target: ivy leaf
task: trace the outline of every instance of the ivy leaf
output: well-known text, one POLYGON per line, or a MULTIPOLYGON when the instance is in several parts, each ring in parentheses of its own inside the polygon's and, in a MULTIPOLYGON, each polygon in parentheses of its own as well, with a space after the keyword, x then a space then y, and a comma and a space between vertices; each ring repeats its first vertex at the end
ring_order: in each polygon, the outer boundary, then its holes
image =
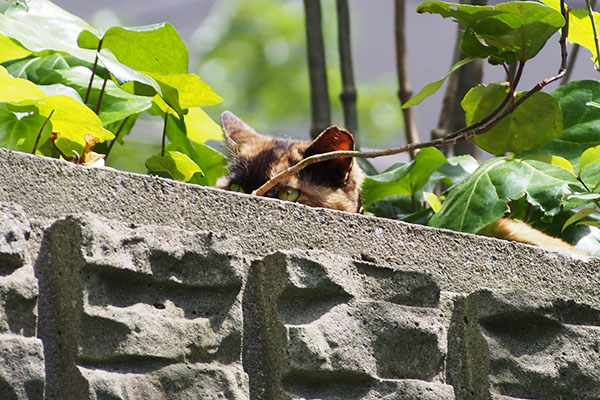
POLYGON ((600 143, 600 109, 592 107, 581 106, 591 101, 600 102, 600 82, 592 80, 581 80, 566 83, 550 93, 558 102, 562 110, 563 116, 563 138, 554 139, 538 150, 520 155, 523 157, 529 157, 536 154, 544 154, 560 156, 568 160, 579 174, 579 159, 583 152, 588 148, 596 146, 600 143))
POLYGON ((25 79, 17 78, 12 78, 4 67, 0 65, 0 86, 3 90, 0 90, 0 102, 18 102, 22 100, 42 98, 46 96, 42 90, 35 84, 25 79))
MULTIPOLYGON (((509 152, 519 154, 537 149, 554 139, 561 137, 562 133, 563 118, 561 109, 558 103, 551 95, 538 91, 529 98, 488 132, 473 139, 476 144, 483 149, 493 154, 499 155, 509 152)), ((470 125, 483 119, 500 105, 506 96, 508 89, 504 84, 491 84, 487 86, 480 85, 470 90, 464 98, 461 104, 466 113, 466 123, 470 125)), ((517 100, 525 94, 520 92, 516 97, 517 100)))
POLYGON ((81 59, 93 62, 95 55, 94 51, 86 50, 77 46, 77 39, 80 32, 85 29, 91 32, 100 32, 80 18, 66 11, 47 0, 28 0, 26 4, 22 2, 13 2, 4 13, 0 13, 0 33, 16 40, 29 51, 37 53, 49 50, 67 53, 81 59))
POLYGON ((484 163, 468 178, 463 181, 450 192, 440 211, 431 218, 429 225, 436 227, 442 227, 464 232, 477 233, 490 224, 503 217, 508 210, 508 202, 526 196, 529 203, 539 207, 546 215, 551 216, 558 212, 565 196, 570 192, 568 185, 577 183, 575 177, 565 169, 535 160, 518 160, 503 158, 494 158, 484 163))
MULTIPOLYGON (((37 114, 27 115, 20 118, 14 113, 8 110, 4 107, 0 107, 0 147, 3 147, 24 152, 31 153, 40 130, 46 121, 46 117, 37 114)), ((45 126, 40 137, 37 153, 41 155, 40 147, 49 140, 52 130, 52 125, 49 121, 45 126)))
POLYGON ((469 57, 461 60, 454 64, 444 76, 440 80, 430 83, 423 88, 419 93, 402 105, 402 110, 419 104, 439 90, 447 78, 453 73, 461 67, 471 62, 476 60, 477 58, 473 57, 469 57))
POLYGON ((569 161, 563 158, 558 156, 544 155, 539 155, 528 158, 528 159, 540 161, 553 165, 560 167, 568 171, 575 176, 574 168, 569 161))
POLYGON ((493 6, 476 6, 448 3, 437 1, 432 1, 421 4, 416 11, 420 13, 425 12, 439 14, 444 18, 453 17, 462 25, 470 29, 490 46, 497 48, 500 53, 509 52, 514 54, 517 60, 524 61, 532 58, 539 52, 546 42, 565 22, 561 13, 548 6, 532 2, 516 2, 504 3, 493 6))
POLYGON ((562 228, 563 231, 569 226, 580 221, 584 218, 590 215, 598 213, 595 209, 589 208, 585 208, 572 215, 564 224, 562 228))
MULTIPOLYGON (((133 69, 140 71, 166 74, 171 73, 188 73, 188 51, 183 41, 173 26, 169 22, 136 27, 111 27, 102 37, 102 48, 111 50, 118 60, 122 63, 133 69)), ((101 36, 89 30, 85 30, 79 37, 77 42, 82 48, 96 50, 101 36)))
POLYGON ((186 128, 186 135, 192 142, 201 144, 209 140, 223 140, 224 138, 223 132, 221 126, 212 120, 208 114, 199 108, 191 108, 185 116, 184 121, 186 128))
POLYGON ((375 201, 393 195, 403 195, 412 196, 427 183, 430 176, 441 166, 448 162, 445 156, 438 150, 434 148, 425 148, 420 151, 411 163, 398 165, 380 174, 366 177, 363 186, 363 203, 366 207, 375 201))
POLYGON ((8 61, 20 59, 28 57, 32 53, 26 49, 22 46, 15 40, 8 37, 0 34, 0 63, 4 63, 8 61))
POLYGON ((184 182, 188 182, 196 173, 202 173, 202 171, 198 165, 186 155, 177 151, 165 151, 164 157, 157 155, 153 156, 145 162, 146 167, 151 171, 160 172, 168 172, 173 179, 184 182))

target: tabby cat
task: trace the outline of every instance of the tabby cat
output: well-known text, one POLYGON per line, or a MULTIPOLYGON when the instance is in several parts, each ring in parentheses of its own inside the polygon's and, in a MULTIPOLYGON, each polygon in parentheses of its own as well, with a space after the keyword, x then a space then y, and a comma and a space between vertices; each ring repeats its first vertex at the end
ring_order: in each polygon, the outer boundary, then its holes
MULTIPOLYGON (((217 182, 217 187, 240 192, 251 193, 280 172, 309 156, 339 150, 354 150, 354 140, 352 135, 344 129, 336 126, 329 127, 310 143, 272 138, 261 135, 232 113, 227 111, 221 115, 222 125, 226 139, 226 144, 231 153, 230 174, 217 182)), ((322 207, 351 212, 361 212, 361 190, 364 174, 353 158, 342 158, 313 164, 281 182, 268 192, 266 196, 300 203, 316 207, 322 207)), ((539 246, 551 249, 581 254, 577 249, 561 240, 547 235, 520 221, 504 218, 495 222, 480 232, 485 235, 539 246)))

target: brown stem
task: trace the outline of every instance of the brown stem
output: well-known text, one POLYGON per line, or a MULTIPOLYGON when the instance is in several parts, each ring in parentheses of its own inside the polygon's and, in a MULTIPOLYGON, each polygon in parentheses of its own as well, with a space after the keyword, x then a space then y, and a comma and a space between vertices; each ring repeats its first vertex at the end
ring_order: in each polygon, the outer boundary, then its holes
POLYGON ((161 153, 161 157, 164 157, 165 153, 166 140, 166 136, 167 124, 169 111, 167 108, 167 110, 165 113, 165 117, 163 129, 162 138, 161 153))
POLYGON ((304 0, 305 11, 306 15, 306 30, 311 98, 311 113, 312 119, 310 132, 311 137, 315 138, 323 130, 331 124, 329 97, 326 70, 325 56, 322 31, 321 12, 320 0, 304 0))
POLYGON ((37 150, 42 133, 53 114, 54 113, 54 109, 53 109, 48 116, 42 125, 36 138, 32 152, 32 154, 35 154, 37 150))
MULTIPOLYGON (((395 27, 396 49, 396 58, 399 89, 398 94, 401 105, 405 103, 412 97, 412 88, 408 76, 408 68, 406 42, 405 5, 405 0, 395 0, 395 27)), ((415 143, 419 142, 419 135, 415 120, 414 113, 412 108, 402 109, 404 118, 405 132, 407 143, 415 143)), ((416 153, 414 150, 410 152, 411 159, 414 159, 416 153)))
POLYGON ((115 135, 115 137, 111 142, 105 154, 104 159, 106 163, 106 161, 114 145, 117 141, 120 134, 125 125, 131 116, 132 115, 128 115, 122 122, 119 126, 119 127, 115 135))
POLYGON ((350 17, 349 12, 348 0, 337 0, 338 28, 338 39, 341 71, 343 88, 340 96, 343 106, 344 120, 345 128, 354 134, 355 144, 358 144, 358 135, 357 137, 358 128, 357 109, 356 105, 357 93, 354 81, 351 51, 350 17))
POLYGON ((100 114, 99 113, 104 95, 107 82, 108 79, 110 74, 108 70, 108 68, 105 73, 103 84, 99 95, 96 110, 96 114, 100 114))
POLYGON ((98 57, 97 53, 100 52, 100 51, 102 47, 103 39, 104 38, 100 39, 98 44, 97 51, 95 59, 92 70, 90 81, 88 85, 84 102, 87 105, 91 91, 93 85, 93 81, 95 74, 97 66, 98 61, 98 57))

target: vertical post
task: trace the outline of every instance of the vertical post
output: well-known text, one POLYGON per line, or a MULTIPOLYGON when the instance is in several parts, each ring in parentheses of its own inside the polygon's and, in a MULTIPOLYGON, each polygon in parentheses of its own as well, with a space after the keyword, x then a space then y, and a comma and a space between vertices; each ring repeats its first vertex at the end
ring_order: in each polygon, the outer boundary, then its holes
MULTIPOLYGON (((399 85, 398 95, 402 105, 409 100, 412 95, 412 88, 409 84, 406 42, 405 13, 405 0, 395 0, 395 26, 396 48, 397 69, 399 85)), ((419 142, 419 136, 414 116, 413 110, 410 108, 403 110, 406 138, 408 143, 415 143, 419 142)), ((415 155, 415 151, 410 152, 411 160, 415 155)))
POLYGON ((343 107, 345 128, 349 130, 354 135, 355 143, 359 143, 357 134, 358 126, 356 102, 357 98, 357 93, 354 80, 352 59, 351 52, 351 37, 350 20, 348 0, 337 0, 338 30, 338 37, 340 60, 340 64, 343 88, 340 96, 343 107))
POLYGON ((312 119, 310 131, 310 135, 314 138, 327 127, 331 124, 331 119, 328 88, 327 81, 325 57, 322 29, 320 0, 304 0, 306 20, 306 30, 308 57, 311 98, 311 113, 312 119))

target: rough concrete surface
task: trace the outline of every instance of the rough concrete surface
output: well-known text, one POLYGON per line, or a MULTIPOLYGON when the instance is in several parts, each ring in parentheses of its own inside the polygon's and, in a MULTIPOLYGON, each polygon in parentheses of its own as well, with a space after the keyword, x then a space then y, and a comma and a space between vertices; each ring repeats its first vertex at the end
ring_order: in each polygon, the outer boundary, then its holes
POLYGON ((447 399, 600 399, 600 261, 503 241, 220 191, 148 176, 83 168, 65 162, 0 150, 0 399, 447 399))

